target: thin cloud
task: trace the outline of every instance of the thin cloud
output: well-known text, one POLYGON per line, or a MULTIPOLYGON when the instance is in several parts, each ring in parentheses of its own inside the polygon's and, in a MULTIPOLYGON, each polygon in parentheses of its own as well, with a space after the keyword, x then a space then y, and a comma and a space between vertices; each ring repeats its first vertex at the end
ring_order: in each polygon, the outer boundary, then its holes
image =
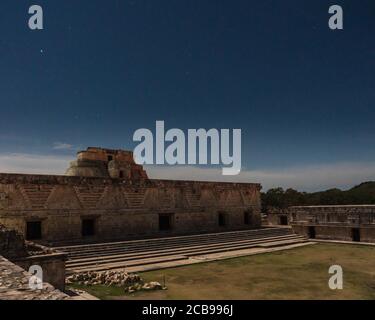
MULTIPOLYGON (((347 163, 327 164, 293 167, 275 169, 259 170, 244 170, 237 176, 223 176, 220 168, 207 168, 187 166, 146 166, 145 168, 150 178, 159 179, 211 181, 236 182, 253 182, 262 184, 264 190, 275 187, 294 188, 300 191, 319 191, 332 188, 337 188, 346 189, 365 181, 375 180, 375 163, 367 162, 361 163, 347 163)), ((65 156, 24 154, 17 153, 5 153, 0 155, 0 172, 7 173, 52 174, 64 174, 70 163, 75 157, 65 156)))
POLYGON ((0 154, 0 172, 5 173, 13 173, 36 174, 55 174, 59 175, 64 174, 69 165, 69 162, 74 159, 67 157, 60 157, 48 155, 42 155, 24 154, 14 153, 12 154, 0 154))
POLYGON ((75 147, 71 144, 58 142, 55 142, 53 145, 53 149, 56 150, 71 150, 75 147))
POLYGON ((259 183, 263 186, 263 190, 267 190, 274 187, 293 188, 302 191, 319 191, 334 188, 346 189, 365 181, 375 180, 375 163, 340 163, 336 164, 326 164, 305 166, 262 170, 247 170, 243 171, 237 176, 221 176, 221 169, 190 167, 186 166, 178 167, 163 167, 151 166, 146 169, 151 178, 160 179, 193 180, 219 181, 230 182, 254 182, 259 183))

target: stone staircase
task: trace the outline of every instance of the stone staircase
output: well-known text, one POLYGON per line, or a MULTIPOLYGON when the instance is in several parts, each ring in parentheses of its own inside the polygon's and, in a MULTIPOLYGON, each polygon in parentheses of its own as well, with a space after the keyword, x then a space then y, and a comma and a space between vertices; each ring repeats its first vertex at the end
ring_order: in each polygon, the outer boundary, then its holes
POLYGON ((256 248, 270 248, 306 242, 307 238, 294 234, 290 228, 266 228, 262 229, 208 234, 162 238, 105 243, 59 247, 55 248, 61 251, 68 253, 69 258, 66 264, 68 274, 78 272, 97 271, 155 264, 189 259, 190 257, 256 248))

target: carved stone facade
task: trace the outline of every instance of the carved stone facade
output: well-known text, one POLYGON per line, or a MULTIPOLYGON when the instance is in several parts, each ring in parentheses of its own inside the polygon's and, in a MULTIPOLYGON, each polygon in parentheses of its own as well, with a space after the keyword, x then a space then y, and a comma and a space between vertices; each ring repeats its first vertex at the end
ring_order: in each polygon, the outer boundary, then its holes
POLYGON ((162 235, 181 234, 254 228, 260 227, 260 185, 252 184, 153 180, 148 179, 142 167, 135 165, 130 152, 89 148, 87 152, 79 153, 77 162, 67 171, 71 176, 60 176, 0 174, 0 192, 5 200, 0 200, 0 223, 23 233, 27 239, 49 243, 91 242, 162 235), (112 166, 113 160, 118 164, 112 166), (83 176, 72 176, 81 173, 83 176), (120 171, 124 171, 120 178, 120 171))
POLYGON ((290 207, 288 210, 288 218, 295 232, 308 236, 312 238, 330 240, 354 241, 359 242, 370 242, 375 243, 375 205, 348 205, 344 206, 310 206, 290 207))

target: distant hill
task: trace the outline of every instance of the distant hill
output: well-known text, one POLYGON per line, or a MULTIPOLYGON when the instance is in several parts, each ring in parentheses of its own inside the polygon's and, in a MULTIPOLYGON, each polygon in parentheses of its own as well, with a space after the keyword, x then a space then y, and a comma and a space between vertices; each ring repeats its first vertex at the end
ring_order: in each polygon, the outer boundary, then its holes
POLYGON ((292 206, 303 205, 338 205, 361 204, 375 204, 375 182, 369 181, 370 182, 365 182, 350 189, 345 191, 338 189, 330 189, 325 191, 312 193, 301 192, 291 189, 284 190, 280 188, 269 189, 266 193, 262 193, 262 204, 263 210, 267 211, 271 208, 282 209, 292 206))

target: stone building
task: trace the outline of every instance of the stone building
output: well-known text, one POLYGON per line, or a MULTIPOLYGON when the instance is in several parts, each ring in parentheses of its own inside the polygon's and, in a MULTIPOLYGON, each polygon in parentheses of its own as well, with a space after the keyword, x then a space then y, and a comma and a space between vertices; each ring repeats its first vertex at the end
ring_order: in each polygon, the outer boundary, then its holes
POLYGON ((132 180, 147 179, 148 177, 142 166, 136 164, 133 159, 133 153, 129 151, 119 150, 115 150, 89 147, 86 151, 80 151, 77 155, 77 160, 71 162, 69 168, 66 173, 67 176, 97 177, 132 180))
POLYGON ((290 220, 289 213, 288 209, 285 209, 269 208, 267 214, 266 224, 270 226, 276 226, 289 225, 290 220))
POLYGON ((91 242, 144 237, 256 228, 260 227, 260 185, 249 183, 227 183, 161 180, 149 179, 142 167, 134 163, 132 152, 95 148, 89 148, 85 151, 78 153, 77 161, 72 162, 65 176, 12 174, 0 174, 0 222, 9 227, 22 233, 26 239, 48 244, 55 244, 75 242, 91 242))
POLYGON ((309 237, 313 239, 340 240, 345 241, 368 242, 375 243, 375 205, 346 205, 344 206, 302 206, 290 207, 288 210, 288 219, 295 232, 309 237))

